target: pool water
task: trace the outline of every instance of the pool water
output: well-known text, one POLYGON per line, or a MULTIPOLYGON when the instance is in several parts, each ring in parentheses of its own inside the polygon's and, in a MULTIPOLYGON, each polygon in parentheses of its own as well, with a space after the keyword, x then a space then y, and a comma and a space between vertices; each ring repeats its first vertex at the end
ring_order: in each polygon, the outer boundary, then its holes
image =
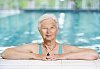
MULTIPOLYGON (((79 11, 77 12, 50 12, 48 13, 52 13, 56 15, 59 23, 59 31, 57 35, 57 39, 60 43, 69 44, 67 45, 82 46, 80 47, 88 46, 99 45, 99 46, 94 48, 99 51, 100 47, 99 49, 100 44, 100 12, 95 12, 97 11, 93 12, 89 11, 85 12, 79 11)), ((9 16, 4 17, 0 17, 0 47, 17 46, 28 43, 35 42, 41 42, 41 37, 38 31, 37 26, 39 18, 42 14, 45 14, 42 12, 29 12, 31 13, 23 12, 19 12, 21 13, 9 16)))
MULTIPOLYGON (((59 25, 59 30, 60 30, 57 36, 57 40, 58 40, 63 43, 74 45, 87 45, 100 44, 100 31, 99 33, 100 29, 100 13, 98 12, 68 12, 64 13, 66 12, 59 13, 54 12, 54 14, 58 17, 59 25)), ((0 45, 4 46, 19 45, 23 43, 27 43, 31 42, 35 40, 40 40, 41 38, 41 37, 37 29, 38 20, 41 15, 45 13, 37 13, 35 12, 31 13, 23 12, 16 15, 13 15, 5 17, 0 18, 0 45)))

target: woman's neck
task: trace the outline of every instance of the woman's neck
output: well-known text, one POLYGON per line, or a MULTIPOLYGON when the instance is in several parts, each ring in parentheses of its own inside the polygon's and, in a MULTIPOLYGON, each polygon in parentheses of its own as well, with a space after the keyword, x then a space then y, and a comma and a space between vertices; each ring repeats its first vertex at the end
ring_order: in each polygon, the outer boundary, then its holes
POLYGON ((54 40, 50 41, 45 41, 42 43, 46 46, 54 46, 56 43, 56 41, 54 40))
POLYGON ((55 40, 51 40, 53 41, 45 41, 43 42, 43 46, 47 52, 48 54, 54 50, 56 48, 57 44, 55 40))

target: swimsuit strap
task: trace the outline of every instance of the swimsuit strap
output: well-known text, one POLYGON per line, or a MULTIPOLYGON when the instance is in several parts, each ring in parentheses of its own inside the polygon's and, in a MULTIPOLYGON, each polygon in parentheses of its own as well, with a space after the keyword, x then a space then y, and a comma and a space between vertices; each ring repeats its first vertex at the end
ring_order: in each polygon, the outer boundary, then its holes
POLYGON ((64 45, 60 44, 58 52, 58 54, 62 54, 62 46, 64 45))
MULTIPOLYGON (((58 54, 62 54, 62 46, 64 45, 60 44, 58 52, 58 54)), ((42 54, 42 44, 38 44, 39 46, 39 54, 42 54)))
POLYGON ((42 54, 42 46, 41 45, 43 44, 38 44, 39 46, 39 54, 42 54))

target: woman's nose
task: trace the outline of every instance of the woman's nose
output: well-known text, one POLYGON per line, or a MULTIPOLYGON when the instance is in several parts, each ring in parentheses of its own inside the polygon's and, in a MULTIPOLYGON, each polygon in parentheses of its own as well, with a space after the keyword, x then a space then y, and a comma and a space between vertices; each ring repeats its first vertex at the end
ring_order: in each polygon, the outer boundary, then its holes
POLYGON ((47 33, 50 33, 50 29, 47 29, 47 33))

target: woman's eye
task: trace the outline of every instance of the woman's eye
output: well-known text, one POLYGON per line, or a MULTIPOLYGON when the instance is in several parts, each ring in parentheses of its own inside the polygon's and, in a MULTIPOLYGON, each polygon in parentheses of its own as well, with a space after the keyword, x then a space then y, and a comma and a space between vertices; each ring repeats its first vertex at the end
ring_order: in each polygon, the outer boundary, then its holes
POLYGON ((52 30, 54 27, 51 27, 52 30))
POLYGON ((48 29, 46 28, 41 28, 44 29, 48 29))

